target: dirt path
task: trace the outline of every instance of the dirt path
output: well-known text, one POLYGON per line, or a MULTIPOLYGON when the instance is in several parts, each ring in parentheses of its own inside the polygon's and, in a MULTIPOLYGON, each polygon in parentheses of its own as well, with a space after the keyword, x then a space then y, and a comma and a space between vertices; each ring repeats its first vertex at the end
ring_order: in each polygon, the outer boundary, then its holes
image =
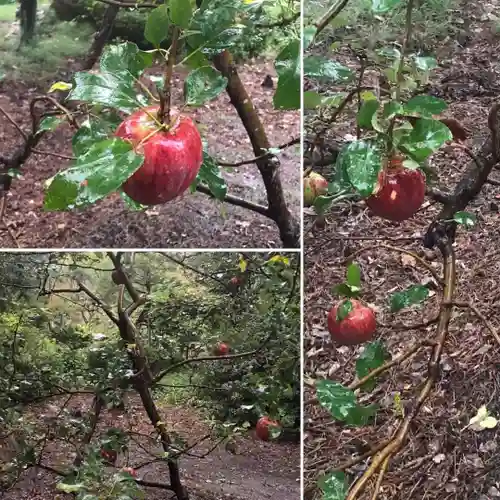
MULTIPOLYGON (((49 156, 33 155, 24 165, 22 178, 15 180, 8 197, 6 220, 19 245, 24 248, 93 248, 97 247, 152 248, 261 248, 282 246, 276 226, 270 219, 241 208, 215 201, 200 193, 189 194, 174 202, 139 213, 128 210, 118 195, 113 195, 87 209, 72 213, 43 212, 43 182, 67 166, 69 162, 49 156)), ((221 161, 230 162, 253 158, 253 154, 247 135, 227 95, 224 93, 216 100, 190 113, 201 125, 211 154, 221 161)), ((271 61, 258 61, 240 67, 242 79, 257 108, 273 146, 284 143, 299 134, 299 112, 276 112, 272 107, 273 90, 260 86, 266 74, 276 75, 271 61)), ((3 79, 0 83, 0 105, 20 124, 29 127, 29 102, 33 96, 47 90, 51 82, 42 82, 36 87, 3 79)), ((256 166, 252 164, 237 168, 226 169, 225 175, 229 188, 228 193, 266 205, 265 190, 256 166)), ((281 176, 291 212, 298 216, 300 208, 300 162, 297 148, 289 148, 281 153, 281 176)), ((38 149, 71 156, 71 134, 69 128, 63 127, 42 140, 38 149)), ((18 132, 2 117, 0 121, 0 154, 10 154, 21 141, 18 132)), ((3 228, 0 232, 0 247, 11 247, 15 244, 3 228)), ((177 104, 182 95, 183 74, 175 77, 177 104)), ((71 71, 63 71, 53 80, 69 78, 71 71)))
MULTIPOLYGON (((467 310, 454 310, 439 382, 412 425, 408 441, 403 449, 390 463, 380 498, 395 500, 492 500, 500 495, 500 459, 497 451, 500 434, 498 427, 478 433, 464 428, 484 403, 495 416, 500 416, 499 348, 481 321, 467 310)), ((352 240, 369 236, 388 240, 382 242, 410 249, 429 262, 436 271, 442 272, 440 253, 423 249, 421 238, 440 207, 428 206, 414 218, 401 224, 387 222, 371 215, 364 203, 340 204, 330 216, 325 229, 309 235, 306 241, 305 333, 306 379, 328 378, 346 384, 352 382, 355 360, 361 348, 335 347, 330 343, 325 316, 336 298, 331 295, 332 287, 345 279, 345 259, 362 247, 374 247, 356 259, 362 270, 364 299, 374 307, 381 325, 420 324, 438 311, 441 292, 429 273, 415 261, 380 247, 381 241, 352 240), (419 283, 430 283, 431 297, 422 308, 417 307, 394 315, 389 312, 388 297, 393 293, 419 283), (390 238, 409 238, 396 241, 390 238)), ((464 48, 452 40, 438 48, 438 58, 442 68, 432 78, 430 94, 444 98, 450 105, 449 114, 460 120, 471 132, 467 145, 477 150, 488 135, 487 116, 492 103, 500 98, 500 41, 492 35, 492 23, 487 21, 489 12, 499 12, 500 1, 487 2, 468 2, 460 16, 472 21, 464 48)), ((305 410, 305 481, 308 493, 306 498, 320 498, 315 486, 318 477, 354 456, 361 454, 392 435, 399 421, 394 398, 399 392, 403 407, 409 411, 427 373, 428 352, 424 351, 388 373, 379 383, 372 396, 363 398, 363 404, 380 403, 381 408, 373 425, 350 429, 334 424, 328 412, 311 403, 305 410)), ((456 245, 458 285, 456 300, 473 301, 495 329, 500 330, 498 284, 500 280, 498 249, 500 238, 499 209, 500 189, 487 184, 468 210, 478 217, 478 225, 469 232, 459 228, 456 245)), ((433 338, 435 325, 414 330, 379 326, 376 337, 383 340, 392 356, 403 352, 418 339, 433 338)), ((441 151, 431 159, 442 183, 453 187, 469 161, 463 154, 454 158, 441 151)), ((338 140, 355 129, 351 116, 334 128, 338 140)), ((368 462, 364 461, 352 468, 349 477, 350 483, 366 469, 368 462)), ((372 491, 371 485, 361 499, 368 500, 372 491)), ((305 226, 312 220, 307 216, 305 226)), ((498 171, 491 178, 498 179, 498 171)))
MULTIPOLYGON (((219 446, 204 458, 185 456, 180 461, 182 479, 189 491, 192 500, 261 500, 265 499, 292 500, 300 498, 300 448, 296 444, 262 442, 250 434, 236 439, 236 454, 228 453, 223 445, 219 446)), ((56 476, 44 470, 29 469, 15 487, 6 494, 0 496, 1 500, 47 500, 72 498, 64 495, 56 497, 56 476)), ((192 408, 167 406, 161 408, 161 413, 170 431, 177 433, 190 444, 196 443, 209 432, 209 427, 198 412, 192 408)), ((137 397, 129 396, 126 413, 115 411, 104 412, 99 427, 100 433, 111 427, 132 431, 143 436, 155 434, 137 397)), ((150 440, 133 435, 136 443, 132 442, 127 456, 119 456, 116 467, 128 466, 134 467, 152 460, 152 454, 161 455, 161 449, 150 440)), ((75 457, 71 448, 65 442, 53 440, 47 446, 42 463, 59 469, 75 457)), ((168 483, 168 470, 165 464, 155 463, 138 469, 138 479, 160 483, 168 483)), ((194 447, 189 453, 200 456, 205 454, 214 447, 214 441, 208 439, 194 447)), ((146 488, 146 500, 158 500, 167 498, 164 491, 154 488, 146 488)), ((78 395, 67 408, 88 408, 91 401, 78 395)), ((40 405, 33 409, 33 417, 38 418, 48 412, 49 405, 40 405)))

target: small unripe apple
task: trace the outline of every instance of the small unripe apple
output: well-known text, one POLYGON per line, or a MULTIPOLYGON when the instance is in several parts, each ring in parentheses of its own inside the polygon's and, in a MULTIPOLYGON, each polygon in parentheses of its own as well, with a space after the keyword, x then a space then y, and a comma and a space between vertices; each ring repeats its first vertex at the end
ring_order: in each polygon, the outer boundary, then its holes
POLYGON ((114 269, 116 270, 112 271, 111 276, 113 283, 117 285, 120 285, 125 283, 125 281, 123 273, 121 271, 114 269))
POLYGON ((214 351, 217 356, 223 356, 228 354, 230 350, 229 345, 225 343, 219 343, 215 348, 215 350, 214 351))
POLYGON ((332 307, 328 314, 327 322, 329 331, 332 339, 337 345, 355 345, 370 341, 373 337, 376 330, 376 321, 374 311, 357 300, 353 299, 344 299, 332 307), (353 309, 340 321, 338 321, 337 314, 338 309, 346 300, 350 300, 353 309))
POLYGON ((315 172, 311 172, 308 176, 303 179, 304 199, 304 206, 312 206, 318 196, 325 195, 328 191, 328 181, 324 177, 319 174, 315 172))
POLYGON ((111 449, 105 449, 103 447, 100 451, 100 454, 103 459, 112 464, 116 463, 117 457, 117 453, 115 450, 111 449))
POLYGON ((125 467, 121 469, 123 473, 124 472, 130 474, 133 478, 137 477, 137 473, 135 469, 131 467, 125 467))
POLYGON ((274 427, 279 429, 281 427, 279 421, 273 420, 267 416, 262 416, 258 421, 256 425, 256 434, 258 438, 264 441, 268 441, 271 436, 270 428, 274 427))
POLYGON ((401 222, 410 218, 419 210, 424 201, 426 187, 425 176, 421 170, 417 169, 409 169, 402 166, 402 157, 396 157, 390 161, 386 168, 381 170, 378 177, 378 181, 373 194, 365 200, 367 205, 373 212, 377 216, 393 221, 401 222))
POLYGON ((174 199, 186 191, 195 179, 200 169, 203 159, 203 147, 201 137, 195 123, 188 117, 172 113, 170 128, 166 130, 158 130, 158 125, 152 117, 156 117, 159 110, 158 106, 151 106, 134 113, 121 123, 115 132, 116 136, 132 143, 136 153, 144 156, 144 161, 142 165, 122 186, 123 191, 133 200, 144 205, 155 205, 165 203, 174 199))

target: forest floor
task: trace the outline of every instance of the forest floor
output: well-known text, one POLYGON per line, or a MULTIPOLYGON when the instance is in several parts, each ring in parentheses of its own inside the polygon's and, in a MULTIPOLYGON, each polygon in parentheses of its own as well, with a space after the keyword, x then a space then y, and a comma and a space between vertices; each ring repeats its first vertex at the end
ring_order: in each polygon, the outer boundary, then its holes
MULTIPOLYGON (((116 193, 86 209, 73 212, 47 212, 43 210, 44 182, 59 171, 68 167, 70 161, 49 156, 36 154, 31 156, 22 168, 22 177, 15 179, 9 195, 5 219, 10 231, 0 228, 0 246, 30 248, 111 248, 274 248, 282 246, 277 227, 270 219, 245 209, 216 201, 201 193, 188 194, 170 203, 139 212, 129 210, 116 193)), ((216 99, 199 108, 187 112, 201 127, 211 155, 222 162, 234 162, 251 159, 255 156, 244 128, 225 91, 216 99)), ((266 75, 272 75, 276 86, 277 77, 271 60, 255 60, 239 66, 239 71, 244 84, 255 105, 273 147, 281 145, 298 136, 300 127, 300 113, 273 110, 272 102, 274 90, 260 86, 266 75)), ((7 76, 0 81, 0 106, 23 128, 30 127, 29 103, 34 96, 46 93, 52 83, 59 80, 67 81, 71 77, 74 61, 68 60, 68 67, 50 78, 35 82, 13 81, 7 76)), ((226 168, 223 173, 228 185, 228 193, 267 206, 266 192, 259 172, 255 164, 234 168, 226 168)), ((280 173, 290 210, 297 218, 300 213, 300 158, 297 146, 283 150, 279 157, 281 164, 280 173)), ((42 139, 39 149, 66 156, 71 155, 71 131, 69 126, 62 126, 42 139)), ((5 117, 0 116, 0 151, 2 155, 10 155, 22 141, 20 134, 5 117)), ((189 71, 182 69, 174 77, 174 106, 181 104, 183 80, 189 71)))
MULTIPOLYGON (((200 442, 189 451, 193 455, 203 455, 209 452, 206 457, 183 456, 180 461, 181 477, 190 494, 191 500, 287 500, 298 499, 300 495, 300 446, 290 443, 264 442, 254 437, 253 432, 235 439, 236 453, 229 453, 222 444, 209 451, 218 443, 210 439, 200 441, 210 432, 209 427, 197 410, 187 407, 161 406, 160 411, 168 429, 182 437, 189 445, 200 442)), ((129 395, 126 399, 126 411, 113 410, 102 412, 96 435, 112 427, 133 433, 134 438, 126 455, 118 455, 116 467, 135 467, 150 461, 156 456, 161 456, 162 450, 154 440, 146 437, 156 435, 137 396, 129 395)), ((32 468, 26 471, 12 489, 0 496, 1 500, 63 500, 72 496, 58 493, 55 488, 59 477, 45 470, 32 468)), ((73 447, 66 442, 55 439, 46 443, 42 464, 57 469, 70 465, 75 456, 73 447)), ((137 469, 139 480, 169 484, 167 464, 156 462, 137 469)), ((58 409, 57 400, 50 403, 33 406, 26 413, 26 419, 35 416, 39 420, 58 409)), ((81 395, 73 397, 66 409, 81 409, 84 413, 91 406, 91 399, 81 395)), ((161 489, 145 488, 147 500, 158 500, 172 497, 172 493, 161 489)))
MULTIPOLYGON (((382 340, 393 357, 408 350, 416 339, 433 338, 435 325, 413 329, 404 326, 420 324, 436 315, 441 297, 440 287, 416 258, 380 246, 394 245, 414 252, 441 275, 442 271, 440 252, 423 249, 422 236, 440 208, 428 203, 417 216, 401 224, 385 221, 370 214, 363 202, 338 204, 329 215, 325 229, 312 230, 306 237, 305 330, 305 376, 308 387, 317 379, 332 379, 347 386, 353 379, 355 361, 362 348, 334 347, 330 341, 326 321, 327 312, 337 298, 332 295, 333 286, 344 281, 348 257, 362 248, 370 248, 355 258, 362 271, 363 299, 375 309, 379 323, 376 338, 382 340), (412 307, 394 315, 389 312, 388 301, 390 293, 427 282, 432 292, 423 306, 412 307)), ((402 450, 391 460, 378 498, 396 500, 493 500, 500 497, 500 455, 498 451, 500 427, 477 432, 465 428, 480 406, 485 405, 494 416, 500 416, 500 360, 499 347, 483 322, 469 310, 454 308, 443 356, 439 381, 411 426, 408 440, 402 450)), ((460 17, 471 23, 461 43, 448 39, 435 50, 441 68, 431 75, 431 93, 446 100, 450 106, 447 113, 462 122, 470 132, 466 145, 477 151, 489 135, 487 121, 489 109, 500 97, 500 39, 493 34, 493 23, 488 20, 489 14, 500 11, 500 1, 464 2, 460 17)), ((335 424, 328 412, 312 401, 313 390, 306 390, 305 429, 305 475, 306 499, 319 498, 317 483, 319 477, 391 437, 401 420, 394 401, 399 392, 404 411, 409 411, 427 376, 428 349, 392 369, 379 380, 374 392, 360 395, 363 405, 375 402, 382 405, 375 420, 369 426, 350 428, 335 424)), ((459 227, 455 246, 458 284, 455 297, 457 301, 472 302, 498 332, 500 325, 500 255, 498 249, 500 238, 499 210, 500 188, 487 184, 468 209, 478 217, 477 226, 468 231, 459 227)), ((431 164, 438 170, 440 183, 452 189, 469 161, 465 154, 439 152, 432 157, 431 164)), ((356 129, 353 116, 340 115, 345 118, 337 123, 332 138, 339 140, 356 129)), ((370 464, 365 460, 348 470, 349 483, 357 479, 370 464)), ((372 499, 375 480, 359 499, 372 499)), ((356 62, 343 52, 340 61, 357 68, 356 62)), ((305 228, 311 225, 313 216, 305 216, 305 228)), ((490 178, 500 180, 498 170, 490 178)))

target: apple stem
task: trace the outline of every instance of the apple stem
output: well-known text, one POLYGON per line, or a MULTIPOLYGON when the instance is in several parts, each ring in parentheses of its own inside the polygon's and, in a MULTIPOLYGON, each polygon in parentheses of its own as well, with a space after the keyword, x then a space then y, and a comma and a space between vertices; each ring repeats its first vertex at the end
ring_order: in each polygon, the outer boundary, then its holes
POLYGON ((165 71, 163 92, 160 96, 160 109, 158 118, 161 123, 170 123, 171 100, 172 88, 171 82, 173 73, 173 68, 175 64, 177 51, 177 45, 180 32, 179 28, 175 27, 173 31, 171 46, 170 45, 165 71))

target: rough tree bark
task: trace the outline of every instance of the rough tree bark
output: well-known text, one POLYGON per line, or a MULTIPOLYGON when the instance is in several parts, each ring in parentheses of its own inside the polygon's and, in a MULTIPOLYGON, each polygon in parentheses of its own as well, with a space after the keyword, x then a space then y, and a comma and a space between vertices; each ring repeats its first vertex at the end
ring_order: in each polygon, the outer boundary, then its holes
POLYGON ((83 69, 88 70, 92 68, 97 61, 98 61, 106 43, 112 31, 114 22, 119 11, 120 7, 114 4, 108 6, 104 14, 103 21, 100 30, 95 35, 94 40, 83 65, 83 69))
POLYGON ((37 0, 20 0, 20 14, 19 12, 20 19, 21 35, 19 48, 29 43, 33 40, 35 32, 37 13, 37 0))

